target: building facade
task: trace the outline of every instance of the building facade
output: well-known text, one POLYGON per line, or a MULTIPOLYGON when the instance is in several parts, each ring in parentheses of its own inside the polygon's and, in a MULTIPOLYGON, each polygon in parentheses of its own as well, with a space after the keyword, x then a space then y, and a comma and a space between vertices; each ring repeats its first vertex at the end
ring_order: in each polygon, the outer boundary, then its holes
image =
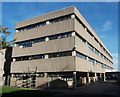
POLYGON ((3 76, 4 72, 4 68, 5 56, 6 49, 1 49, 0 52, 0 86, 3 86, 4 80, 3 76))
POLYGON ((13 36, 17 39, 15 42, 15 48, 14 46, 13 51, 12 58, 13 56, 13 61, 11 65, 11 86, 16 86, 20 85, 25 86, 25 81, 27 81, 28 82, 27 87, 33 86, 34 87, 38 87, 43 85, 41 84, 44 84, 50 86, 52 85, 47 81, 52 82, 54 81, 50 79, 58 80, 56 79, 62 80, 62 82, 67 82, 67 84, 73 86, 77 87, 77 84, 84 83, 89 83, 93 81, 97 81, 101 79, 103 80, 105 78, 105 74, 104 76, 106 70, 112 70, 113 68, 113 57, 94 31, 76 8, 72 6, 70 7, 53 12, 40 16, 27 20, 17 23, 15 28, 16 30, 15 36, 13 36), (34 80, 34 83, 31 83, 31 80, 34 80))
POLYGON ((10 81, 10 68, 12 60, 12 47, 6 47, 8 48, 1 49, 0 52, 0 86, 5 85, 9 85, 10 81))

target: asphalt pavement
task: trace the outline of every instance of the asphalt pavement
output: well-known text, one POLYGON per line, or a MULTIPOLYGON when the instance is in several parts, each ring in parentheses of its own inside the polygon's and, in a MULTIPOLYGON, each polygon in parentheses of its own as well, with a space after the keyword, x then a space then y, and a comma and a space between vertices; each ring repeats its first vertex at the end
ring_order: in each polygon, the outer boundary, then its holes
MULTIPOLYGON (((114 82, 105 82, 101 83, 97 83, 88 85, 87 86, 79 87, 76 89, 53 89, 49 91, 60 92, 56 94, 51 96, 52 97, 120 97, 120 85, 118 83, 114 82)), ((49 95, 48 97, 50 97, 49 95)))

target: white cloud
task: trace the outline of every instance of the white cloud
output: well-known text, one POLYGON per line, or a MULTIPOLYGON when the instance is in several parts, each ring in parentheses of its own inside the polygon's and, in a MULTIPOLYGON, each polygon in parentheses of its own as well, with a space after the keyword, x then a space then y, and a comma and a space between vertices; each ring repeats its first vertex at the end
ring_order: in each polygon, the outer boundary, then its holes
POLYGON ((112 22, 111 21, 107 21, 103 24, 102 29, 103 32, 108 31, 112 29, 112 22))
POLYGON ((99 35, 101 39, 102 38, 106 38, 108 36, 104 35, 99 35))

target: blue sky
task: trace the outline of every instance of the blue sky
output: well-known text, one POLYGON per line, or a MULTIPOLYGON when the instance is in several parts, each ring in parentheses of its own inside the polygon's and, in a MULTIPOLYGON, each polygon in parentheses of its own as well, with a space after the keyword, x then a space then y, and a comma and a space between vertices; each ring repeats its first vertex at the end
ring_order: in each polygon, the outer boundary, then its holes
POLYGON ((12 34, 8 39, 9 40, 13 39, 15 31, 14 29, 15 25, 15 23, 28 19, 44 14, 64 8, 70 6, 76 6, 77 8, 90 25, 95 31, 106 46, 113 55, 114 59, 115 67, 116 70, 117 68, 118 60, 118 4, 115 2, 100 2, 102 3, 94 2, 45 2, 24 2, 3 2, 2 5, 2 25, 5 27, 11 27, 10 31, 14 32, 12 34))

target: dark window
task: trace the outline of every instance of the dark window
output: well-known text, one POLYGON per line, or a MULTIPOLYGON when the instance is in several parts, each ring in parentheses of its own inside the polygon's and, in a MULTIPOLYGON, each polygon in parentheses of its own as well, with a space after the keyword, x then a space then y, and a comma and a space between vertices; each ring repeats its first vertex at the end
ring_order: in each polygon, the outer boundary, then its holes
MULTIPOLYGON (((42 22, 31 25, 21 28, 17 29, 18 31, 22 31, 31 29, 42 26, 46 25, 46 24, 45 20, 44 22, 42 22)), ((50 23, 60 22, 59 21, 67 20, 71 18, 71 15, 69 15, 67 16, 60 17, 53 19, 52 20, 51 18, 50 23)))
POLYGON ((32 47, 32 44, 27 44, 23 45, 23 48, 28 47, 32 47))
POLYGON ((43 22, 39 23, 27 26, 23 28, 19 28, 18 31, 22 31, 27 30, 41 26, 47 25, 46 24, 46 22, 43 22))
POLYGON ((67 15, 69 16, 65 16, 57 18, 50 20, 50 23, 55 23, 61 21, 67 20, 71 18, 71 15, 67 15))
POLYGON ((19 46, 23 45, 23 47, 28 47, 32 46, 32 43, 35 43, 45 41, 45 38, 39 38, 37 39, 31 40, 22 42, 16 43, 18 47, 19 46))
POLYGON ((63 33, 65 34, 54 35, 49 37, 49 40, 59 39, 60 38, 71 37, 71 33, 63 33))
POLYGON ((32 55, 34 56, 29 56, 17 57, 15 58, 16 60, 17 61, 31 60, 36 59, 40 59, 44 58, 44 55, 32 55))
POLYGON ((69 56, 72 56, 72 52, 60 52, 58 53, 54 53, 48 54, 49 59, 50 58, 57 57, 69 56))

